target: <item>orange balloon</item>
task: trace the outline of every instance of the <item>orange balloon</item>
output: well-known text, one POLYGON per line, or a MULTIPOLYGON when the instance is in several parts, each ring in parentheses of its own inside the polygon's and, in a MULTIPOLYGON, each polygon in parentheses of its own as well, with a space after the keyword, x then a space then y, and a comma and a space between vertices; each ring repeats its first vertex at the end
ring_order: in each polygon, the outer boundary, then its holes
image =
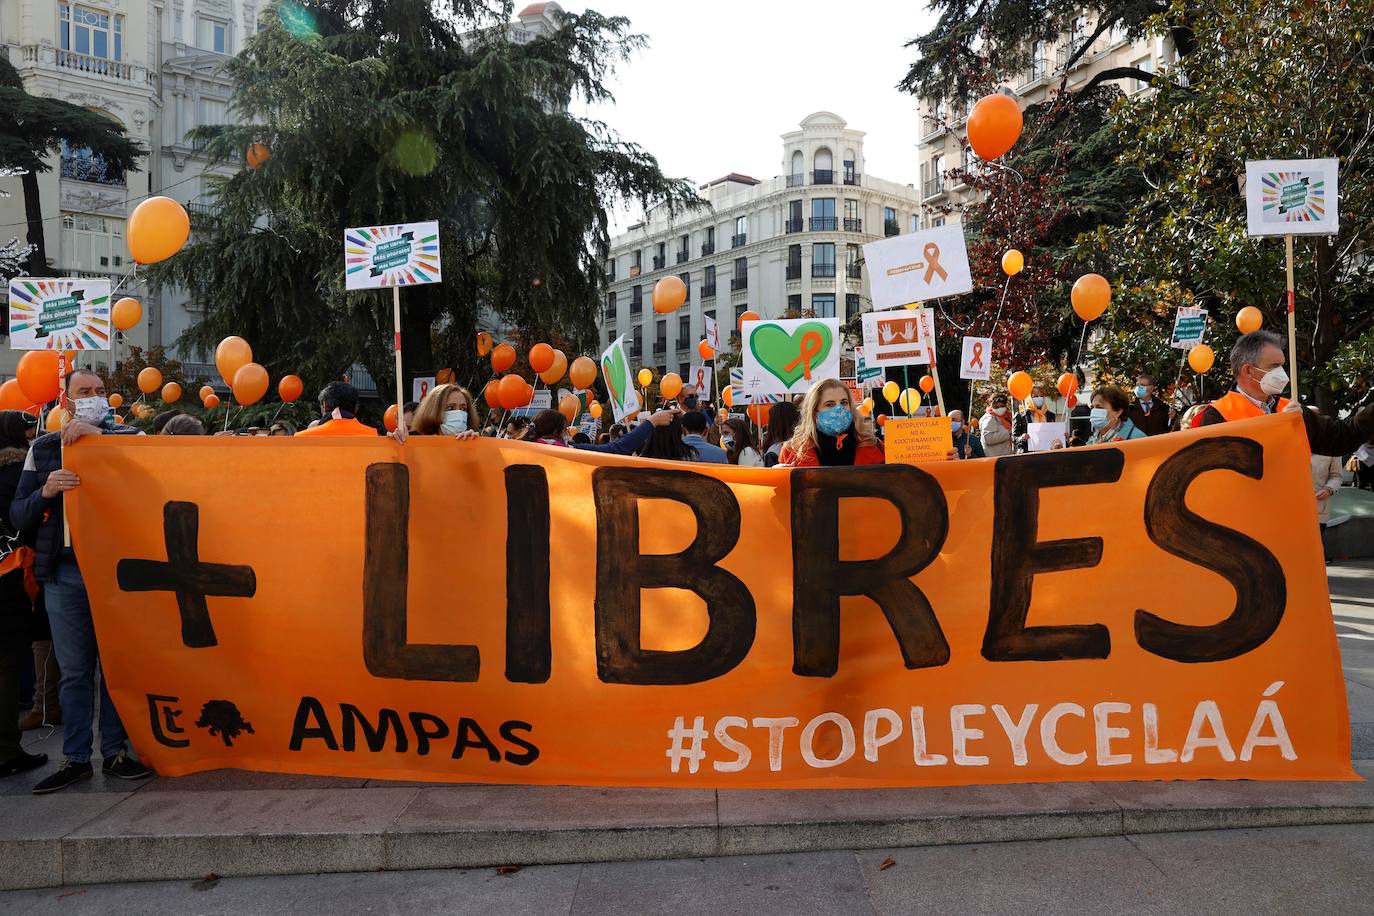
POLYGON ((482 394, 485 403, 491 408, 499 408, 501 405, 499 395, 499 381, 494 379, 485 384, 482 394))
POLYGON ((595 361, 585 356, 580 356, 573 362, 569 375, 574 386, 579 389, 587 389, 593 385, 597 376, 597 367, 595 361))
POLYGON ((537 343, 530 349, 528 358, 531 369, 537 374, 541 374, 546 371, 553 365, 555 350, 548 343, 537 343))
POLYGON ((264 396, 269 386, 269 378, 267 370, 259 364, 251 362, 239 368, 235 375, 232 389, 234 398, 242 407, 255 403, 264 396))
POLYGON ((59 356, 56 351, 34 350, 25 353, 19 360, 16 371, 16 378, 21 389, 31 404, 45 404, 57 398, 61 390, 61 382, 58 375, 59 356))
POLYGON ((1074 393, 1067 396, 1066 402, 1068 409, 1072 410, 1074 408, 1078 405, 1078 399, 1074 393))
POLYGON ((723 403, 728 407, 733 407, 733 386, 724 386, 721 391, 723 403))
POLYGON ((501 406, 506 409, 514 409, 524 406, 529 402, 528 385, 520 376, 511 374, 501 378, 498 384, 498 395, 501 406))
POLYGON ((1002 93, 995 93, 979 99, 970 112, 966 124, 968 139, 975 152, 986 161, 994 160, 1008 152, 1015 144, 1022 130, 1023 120, 1021 109, 1014 99, 1002 93))
POLYGON ((392 404, 387 407, 384 413, 384 424, 387 431, 391 432, 395 431, 398 427, 399 422, 398 417, 398 409, 396 404, 392 404))
POLYGON ((1078 390, 1078 381, 1075 373, 1064 373, 1057 379, 1057 388, 1061 395, 1067 398, 1073 395, 1078 390))
POLYGON ((125 416, 121 414, 115 414, 114 421, 116 425, 125 425, 125 416))
MULTIPOLYGON (((18 410, 25 411, 34 406, 21 389, 17 380, 11 378, 0 385, 0 410, 18 410)), ((113 398, 110 402, 113 406, 113 398)))
POLYGON ((540 373, 540 379, 547 385, 552 386, 562 379, 566 372, 568 367, 566 355, 560 350, 553 350, 553 363, 547 369, 540 373))
POLYGON ((1258 309, 1252 306, 1246 306, 1237 313, 1236 324, 1240 333, 1247 334, 1259 330, 1263 322, 1263 315, 1258 309))
POLYGON ((703 360, 710 360, 714 358, 715 352, 705 339, 699 342, 698 349, 699 354, 703 360))
POLYGON ((859 404, 858 407, 859 412, 865 416, 871 416, 873 408, 873 404, 872 399, 867 399, 859 404))
POLYGON ((581 410, 581 404, 579 400, 576 396, 570 394, 563 396, 560 400, 558 409, 565 417, 570 425, 573 423, 581 410))
POLYGON ((1105 311, 1110 303, 1112 292, 1110 283, 1099 274, 1091 273, 1081 276, 1075 283, 1071 292, 1072 307, 1077 315, 1086 322, 1096 319, 1105 311))
POLYGON ((670 313, 676 310, 686 301, 687 289, 685 284, 680 277, 670 275, 662 278, 655 285, 652 292, 652 305, 655 312, 662 314, 670 313))
POLYGON ((111 315, 112 321, 118 331, 126 331, 138 324, 142 316, 142 307, 139 301, 130 297, 125 297, 120 299, 114 304, 111 315))
POLYGON ((126 229, 128 247, 135 261, 141 264, 151 264, 165 260, 180 251, 188 239, 190 232, 190 222, 186 209, 178 202, 166 196, 156 196, 145 200, 137 206, 129 218, 126 229))
POLYGON ((252 361, 253 357, 251 346, 243 338, 236 336, 230 336, 222 340, 216 349, 215 356, 216 367, 225 383, 231 387, 238 371, 242 366, 252 361))
POLYGON ((1214 365, 1215 354, 1212 348, 1205 344, 1199 344, 1190 349, 1188 356, 1189 365, 1196 373, 1205 374, 1214 365))
POLYGON ((146 394, 150 394, 159 389, 163 383, 163 377, 161 372, 155 367, 148 366, 141 370, 137 377, 137 384, 141 391, 146 394))
MULTIPOLYGON (((122 406, 124 402, 122 394, 116 392, 110 395, 108 399, 109 405, 112 408, 118 408, 122 406)), ((1 394, 0 398, 4 397, 1 394)), ((0 388, 4 388, 1 385, 0 388)))
POLYGON ((271 157, 269 149, 262 143, 254 142, 247 148, 245 156, 248 166, 255 171, 261 169, 271 157))
POLYGON ((292 373, 282 377, 279 382, 278 389, 279 396, 284 403, 291 403, 298 399, 303 392, 303 381, 292 373))
POLYGON ((200 399, 204 402, 210 397, 215 395, 215 392, 212 386, 208 385, 204 385, 198 392, 200 399))
POLYGON ((71 419, 67 412, 59 408, 49 412, 45 421, 45 429, 50 432, 54 432, 58 431, 71 419))
MULTIPOLYGON (((162 386, 161 395, 161 400, 167 403, 174 403, 179 400, 182 394, 182 389, 181 385, 175 382, 168 382, 162 386)), ((112 407, 116 405, 111 404, 112 407)))
POLYGON ((1016 400, 1024 400, 1029 397, 1034 386, 1033 378, 1025 371, 1016 371, 1009 377, 1007 385, 1009 394, 1016 400))
POLYGON ((477 334, 476 339, 477 351, 480 357, 485 357, 493 350, 493 339, 488 332, 482 331, 477 334))
POLYGON ((218 407, 221 402, 219 397, 212 393, 203 399, 203 406, 208 410, 212 410, 218 407))
POLYGON ((1024 267, 1024 256, 1018 249, 1010 249, 1002 256, 1001 265, 1004 272, 1008 277, 1014 276, 1022 271, 1024 267))
POLYGON ((500 373, 508 370, 514 365, 516 358, 516 351, 512 346, 506 343, 500 343, 491 352, 491 363, 493 371, 500 373))
POLYGON ((455 383, 455 374, 453 368, 441 368, 436 373, 435 379, 436 385, 445 384, 451 384, 455 383))
POLYGON ((888 420, 888 415, 884 414, 879 414, 876 418, 877 425, 881 427, 885 425, 888 420))
POLYGON ((935 386, 935 381, 932 375, 926 374, 919 381, 919 386, 922 392, 928 393, 932 392, 935 386))
POLYGON ((602 415, 603 411, 602 405, 597 401, 594 400, 590 402, 588 409, 589 413, 595 418, 599 419, 602 415))
POLYGON ((679 375, 675 373, 670 372, 664 374, 659 384, 660 393, 663 398, 670 400, 676 398, 683 388, 683 381, 679 375))
POLYGON ((773 404, 767 403, 762 404, 754 404, 747 407, 746 412, 748 416, 756 425, 761 426, 766 425, 773 404))
POLYGON ((760 315, 751 310, 745 312, 740 316, 739 325, 741 332, 743 323, 747 321, 756 321, 760 320, 760 315))

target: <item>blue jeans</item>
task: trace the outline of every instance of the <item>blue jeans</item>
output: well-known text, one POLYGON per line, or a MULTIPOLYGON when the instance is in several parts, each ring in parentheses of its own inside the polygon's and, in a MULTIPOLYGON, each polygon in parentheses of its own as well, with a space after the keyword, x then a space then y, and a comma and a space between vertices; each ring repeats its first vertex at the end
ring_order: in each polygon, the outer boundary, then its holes
MULTIPOLYGON (((79 567, 71 557, 63 557, 57 564, 52 576, 43 586, 52 633, 53 645, 61 672, 59 695, 63 713, 63 755, 71 762, 84 763, 90 761, 93 744, 93 717, 95 682, 99 658, 89 601, 79 567)), ((100 723, 102 756, 109 759, 126 750, 127 736, 102 676, 100 686, 100 723)))

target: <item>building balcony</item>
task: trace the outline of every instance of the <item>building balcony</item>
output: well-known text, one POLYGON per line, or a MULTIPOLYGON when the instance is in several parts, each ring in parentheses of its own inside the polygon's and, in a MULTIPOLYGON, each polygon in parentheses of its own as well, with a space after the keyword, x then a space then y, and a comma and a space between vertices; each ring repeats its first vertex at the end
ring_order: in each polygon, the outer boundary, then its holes
POLYGON ((836 275, 836 265, 832 263, 812 263, 812 278, 834 278, 836 275))
POLYGON ((803 220, 799 218, 797 219, 788 219, 785 223, 785 233, 789 234, 801 232, 803 228, 803 220))
POLYGON ((836 217, 814 217, 810 219, 810 231, 835 231, 838 226, 838 221, 836 217))
POLYGON ((714 298, 716 294, 716 286, 715 282, 710 284, 704 284, 701 288, 701 298, 705 299, 710 298, 714 298))
POLYGON ((859 186, 861 176, 854 172, 846 172, 843 177, 843 184, 847 186, 859 186))
POLYGON ((653 355, 657 356, 666 354, 667 350, 667 345, 666 340, 656 340, 653 346, 653 355))
POLYGON ((802 273, 802 268, 800 264, 787 264, 785 270, 785 280, 800 280, 802 273))
POLYGON ((855 280, 860 280, 862 277, 862 266, 858 264, 852 264, 846 266, 846 275, 848 279, 855 280))
POLYGON ((852 218, 845 218, 844 223, 844 231, 849 232, 862 232, 862 219, 852 218))
POLYGON ((147 68, 122 61, 85 54, 44 45, 28 45, 21 49, 21 66, 51 66, 103 81, 115 81, 146 85, 154 81, 147 68))
POLYGON ((613 326, 617 319, 617 310, 609 308, 605 310, 604 322, 613 326))
POLYGON ((653 270, 655 271, 663 269, 666 265, 666 257, 660 256, 655 256, 652 260, 653 270))
POLYGON ((642 297, 636 297, 631 300, 630 309, 631 314, 637 314, 642 313, 643 305, 643 301, 642 297))
POLYGON ((120 187, 126 186, 125 176, 121 169, 107 164, 102 157, 91 155, 65 156, 61 158, 60 173, 63 178, 120 187))
POLYGON ((219 212, 217 208, 209 204, 197 202, 187 202, 186 209, 193 228, 218 225, 219 220, 219 212))
POLYGON ((945 183, 943 175, 939 177, 925 180, 922 184, 922 193, 923 199, 930 199, 944 193, 945 189, 945 183))
POLYGON ((805 182, 805 174, 793 174, 786 177, 786 187, 790 188, 804 186, 805 182))
POLYGON ((900 228, 898 223, 893 221, 886 221, 884 224, 884 233, 885 237, 892 237, 900 234, 900 228))
POLYGON ((715 252, 715 247, 714 243, 704 243, 701 247, 701 257, 707 257, 713 255, 715 252))
POLYGON ((741 247, 747 244, 747 234, 736 234, 732 236, 732 248, 736 248, 741 247))
POLYGON ((747 277, 732 277, 731 282, 731 291, 734 292, 745 290, 748 288, 748 281, 747 277))
POLYGON ((681 264, 687 262, 689 259, 689 252, 685 250, 676 251, 676 263, 681 264))
POLYGON ((687 337, 680 336, 677 342, 676 348, 679 353, 686 352, 689 348, 690 342, 685 338, 687 337))
POLYGON ((834 184, 834 174, 833 170, 817 170, 812 172, 812 183, 815 185, 827 185, 834 184))

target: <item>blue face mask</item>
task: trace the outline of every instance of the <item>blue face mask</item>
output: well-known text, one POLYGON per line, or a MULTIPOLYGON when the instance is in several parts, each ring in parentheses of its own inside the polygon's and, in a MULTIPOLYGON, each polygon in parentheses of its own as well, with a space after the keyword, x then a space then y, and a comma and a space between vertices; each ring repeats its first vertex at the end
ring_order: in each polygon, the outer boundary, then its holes
POLYGON ((1138 400, 1145 401, 1149 393, 1148 389, 1144 386, 1138 386, 1133 390, 1138 400))
POLYGON ((1090 413, 1090 424, 1093 429, 1100 429, 1107 425, 1108 419, 1108 411, 1104 408, 1091 408, 1090 413))
POLYGON ((951 421, 951 430, 954 435, 959 434, 962 429, 963 425, 960 421, 951 421))
POLYGON ((843 405, 837 405, 817 413, 816 421, 817 428, 826 435, 837 436, 849 430, 853 422, 852 414, 849 408, 843 405))
POLYGON ((441 434, 456 436, 468 431, 468 412, 464 409, 459 410, 449 410, 445 412, 441 427, 441 434))

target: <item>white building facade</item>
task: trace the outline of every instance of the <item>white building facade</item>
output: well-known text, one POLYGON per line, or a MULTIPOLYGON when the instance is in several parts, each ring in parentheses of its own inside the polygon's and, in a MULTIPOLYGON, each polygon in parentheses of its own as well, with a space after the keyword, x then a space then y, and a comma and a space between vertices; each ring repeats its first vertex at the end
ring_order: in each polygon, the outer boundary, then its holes
POLYGON ((709 316, 719 323, 722 336, 737 332, 739 315, 751 310, 766 318, 809 316, 851 318, 871 303, 860 251, 863 243, 915 230, 920 208, 917 189, 864 173, 863 132, 848 128, 844 120, 831 112, 816 112, 803 120, 798 130, 783 134, 782 175, 765 181, 734 173, 700 187, 709 207, 670 219, 662 207, 612 241, 607 262, 608 286, 600 333, 606 344, 625 334, 628 354, 638 364, 687 375, 709 316), (687 284, 688 299, 682 308, 668 315, 655 315, 651 301, 654 283, 675 273, 687 284))

